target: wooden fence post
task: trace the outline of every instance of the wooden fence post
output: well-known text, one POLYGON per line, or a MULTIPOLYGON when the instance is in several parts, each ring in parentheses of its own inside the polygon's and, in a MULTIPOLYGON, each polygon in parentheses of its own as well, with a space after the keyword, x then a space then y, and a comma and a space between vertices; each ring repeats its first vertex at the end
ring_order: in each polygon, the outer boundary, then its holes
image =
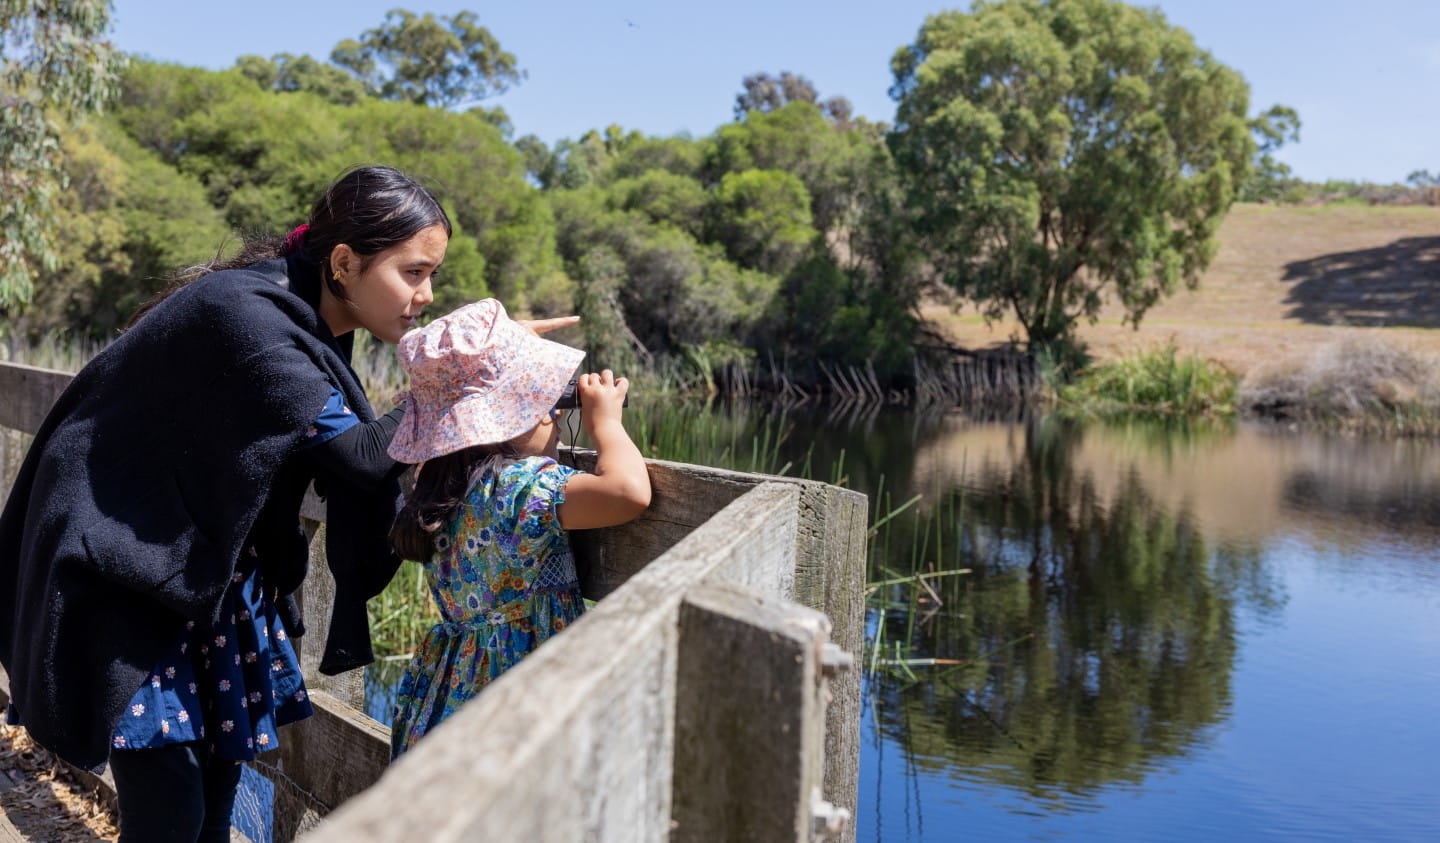
POLYGON ((844 824, 826 824, 835 812, 820 797, 824 773, 825 710, 829 694, 825 657, 830 623, 823 613, 743 587, 716 583, 690 589, 679 609, 671 839, 678 841, 705 841, 810 840, 819 830, 840 831, 844 824))

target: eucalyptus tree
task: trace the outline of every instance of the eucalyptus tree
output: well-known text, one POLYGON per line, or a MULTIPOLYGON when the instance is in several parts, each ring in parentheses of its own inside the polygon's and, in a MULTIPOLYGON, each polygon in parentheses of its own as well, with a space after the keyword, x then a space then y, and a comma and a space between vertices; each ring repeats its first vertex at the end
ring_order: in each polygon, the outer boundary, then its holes
POLYGON ((792 102, 806 102, 816 105, 827 118, 836 123, 844 124, 850 121, 853 111, 851 103, 844 96, 834 96, 821 101, 813 83, 802 75, 785 71, 776 76, 766 73, 760 73, 747 76, 742 80, 743 91, 737 95, 734 110, 736 120, 744 120, 748 112, 767 112, 776 110, 792 102))
POLYGON ((330 61, 354 73, 374 96, 442 108, 453 107, 501 93, 525 77, 514 55, 504 50, 490 31, 479 24, 477 14, 466 10, 451 16, 419 15, 402 8, 389 11, 382 25, 364 32, 359 39, 345 39, 333 49, 330 61))
POLYGON ((244 55, 237 59, 236 66, 242 74, 252 79, 264 89, 286 92, 307 91, 318 95, 329 102, 342 105, 353 105, 367 95, 365 86, 351 73, 335 65, 323 63, 308 55, 297 56, 280 52, 269 59, 256 55, 244 55))
POLYGON ((74 121, 101 110, 112 95, 124 59, 104 37, 109 25, 108 0, 0 0, 0 311, 19 310, 31 300, 36 270, 56 267, 56 202, 64 186, 60 121, 74 121))
POLYGON ((904 179, 917 233, 939 275, 958 291, 978 301, 991 319, 1012 311, 1034 346, 1068 339, 1077 320, 1096 317, 1107 294, 1118 300, 1132 324, 1182 282, 1193 285, 1215 254, 1217 227, 1249 175, 1256 146, 1247 120, 1248 86, 1242 77, 1196 45, 1189 32, 1169 24, 1160 12, 1110 0, 1005 0, 976 3, 970 13, 946 12, 928 17, 913 43, 898 50, 892 61, 897 118, 889 141, 904 179))

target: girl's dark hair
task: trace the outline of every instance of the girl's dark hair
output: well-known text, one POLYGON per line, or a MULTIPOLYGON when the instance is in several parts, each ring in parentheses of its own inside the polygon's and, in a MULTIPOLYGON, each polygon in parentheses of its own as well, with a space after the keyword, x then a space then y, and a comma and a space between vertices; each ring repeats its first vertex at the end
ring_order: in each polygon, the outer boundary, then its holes
POLYGON ((491 457, 514 458, 518 455, 509 442, 471 446, 456 452, 427 460, 418 470, 414 487, 396 518, 390 534, 391 544, 398 554, 406 559, 427 563, 433 554, 435 536, 461 505, 477 470, 491 457))
POLYGON ((142 305, 125 326, 133 326, 142 316, 183 286, 216 271, 239 268, 297 251, 319 266, 322 279, 337 298, 346 299, 343 287, 333 277, 328 260, 335 246, 345 243, 360 256, 362 270, 370 257, 406 241, 423 229, 441 224, 449 237, 452 233, 451 221, 431 192, 395 168, 384 166, 362 166, 346 171, 326 190, 313 206, 302 237, 268 236, 247 239, 239 254, 227 260, 216 260, 182 269, 168 279, 167 286, 142 305))

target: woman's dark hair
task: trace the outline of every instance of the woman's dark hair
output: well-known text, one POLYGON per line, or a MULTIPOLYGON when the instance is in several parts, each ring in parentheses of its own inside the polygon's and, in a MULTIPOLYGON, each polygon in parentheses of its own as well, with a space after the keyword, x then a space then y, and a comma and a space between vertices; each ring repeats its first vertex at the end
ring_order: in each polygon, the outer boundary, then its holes
POLYGON ((477 470, 492 457, 515 458, 518 454, 509 442, 472 446, 453 453, 430 459, 423 463, 416 475, 415 487, 410 493, 391 530, 390 537, 392 546, 402 558, 427 563, 433 554, 435 535, 461 505, 477 470))
POLYGON ((343 287, 334 278, 328 261, 335 246, 345 243, 360 256, 362 270, 370 257, 406 241, 425 228, 441 224, 449 237, 452 233, 452 224, 440 204, 428 190, 395 168, 384 166, 362 166, 347 171, 336 180, 314 204, 302 236, 265 236, 248 239, 235 257, 183 268, 170 278, 165 288, 143 304, 126 324, 127 328, 181 287, 213 272, 239 268, 297 251, 319 266, 321 276, 335 297, 346 299, 343 287))

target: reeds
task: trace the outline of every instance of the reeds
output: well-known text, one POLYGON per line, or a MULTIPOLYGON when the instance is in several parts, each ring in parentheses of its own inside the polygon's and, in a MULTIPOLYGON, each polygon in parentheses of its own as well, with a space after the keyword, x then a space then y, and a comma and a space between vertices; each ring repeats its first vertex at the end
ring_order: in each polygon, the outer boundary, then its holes
POLYGON ((875 495, 877 514, 868 532, 867 559, 871 579, 866 586, 867 621, 863 666, 873 688, 874 680, 887 678, 910 684, 926 681, 916 670, 965 669, 971 659, 934 654, 925 641, 935 637, 935 626, 960 603, 959 596, 971 568, 964 566, 965 551, 957 539, 964 514, 964 491, 938 496, 931 507, 920 507, 925 497, 915 494, 897 505, 882 486, 875 495))
POLYGON ((402 655, 413 652, 430 628, 440 621, 439 613, 431 599, 423 565, 406 562, 380 595, 370 600, 367 605, 373 648, 378 657, 402 655))
POLYGON ((37 340, 24 339, 12 331, 7 331, 0 335, 0 361, 17 363, 42 368, 71 373, 77 372, 104 347, 106 343, 100 343, 92 340, 57 334, 47 335, 37 340))
POLYGON ((1192 355, 1181 356, 1173 343, 1164 347, 1089 366, 1059 390, 1061 409, 1067 412, 1106 416, 1129 414, 1165 416, 1226 417, 1234 414, 1237 376, 1219 363, 1192 355))

